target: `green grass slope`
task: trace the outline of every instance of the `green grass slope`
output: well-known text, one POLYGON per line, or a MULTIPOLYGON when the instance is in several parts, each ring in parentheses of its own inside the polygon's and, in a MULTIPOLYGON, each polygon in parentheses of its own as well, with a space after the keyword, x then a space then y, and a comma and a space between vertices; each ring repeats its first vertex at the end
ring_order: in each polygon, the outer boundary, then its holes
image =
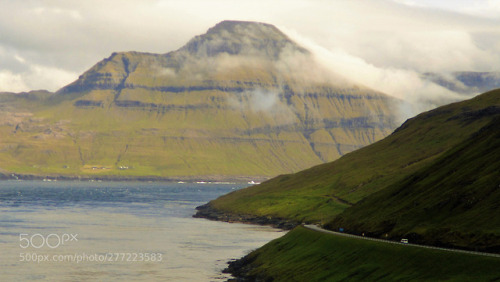
POLYGON ((243 258, 239 263, 239 267, 235 272, 238 276, 260 281, 496 281, 500 279, 500 274, 498 270, 499 258, 481 256, 426 249, 402 245, 397 245, 337 236, 309 230, 302 227, 298 227, 284 236, 274 240, 243 258))
POLYGON ((500 90, 496 90, 478 96, 470 100, 448 105, 421 114, 407 121, 392 134, 379 142, 350 153, 333 162, 313 167, 295 174, 279 176, 259 185, 233 192, 210 202, 210 206, 222 212, 260 216, 276 217, 308 222, 329 222, 347 208, 370 195, 401 181, 431 164, 448 151, 468 139, 493 120, 498 114, 497 110, 500 105, 500 90))
POLYGON ((435 161, 408 177, 369 197, 346 210, 327 226, 333 229, 342 227, 348 232, 360 233, 365 232, 377 237, 386 235, 391 238, 408 237, 412 242, 458 247, 500 252, 500 107, 486 108, 483 114, 496 112, 496 118, 468 139, 450 149, 435 161))

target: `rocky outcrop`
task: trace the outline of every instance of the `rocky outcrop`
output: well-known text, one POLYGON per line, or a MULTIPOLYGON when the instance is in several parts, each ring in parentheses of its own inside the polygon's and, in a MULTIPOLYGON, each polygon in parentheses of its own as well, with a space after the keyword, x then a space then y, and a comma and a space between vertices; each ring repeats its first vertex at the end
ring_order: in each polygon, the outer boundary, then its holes
POLYGON ((223 212, 215 209, 208 203, 201 206, 196 207, 197 213, 192 217, 199 218, 205 218, 211 220, 229 222, 248 223, 260 225, 268 225, 277 228, 288 230, 292 229, 301 223, 290 220, 268 216, 259 216, 240 214, 236 214, 223 212))
POLYGON ((100 107, 102 105, 102 101, 96 101, 82 100, 78 100, 74 102, 74 106, 77 107, 100 107))
POLYGON ((228 262, 228 266, 221 272, 230 274, 235 278, 228 279, 228 281, 233 282, 239 282, 262 281, 273 281, 273 277, 262 277, 250 274, 254 268, 252 264, 257 257, 254 256, 247 255, 239 259, 233 260, 228 262))

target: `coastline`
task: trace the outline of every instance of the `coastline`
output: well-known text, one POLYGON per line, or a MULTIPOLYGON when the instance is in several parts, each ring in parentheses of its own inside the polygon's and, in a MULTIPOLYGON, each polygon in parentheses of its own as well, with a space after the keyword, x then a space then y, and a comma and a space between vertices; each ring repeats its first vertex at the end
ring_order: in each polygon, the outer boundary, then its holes
POLYGON ((203 218, 216 221, 220 221, 234 223, 240 223, 260 225, 271 226, 279 229, 286 230, 290 230, 301 224, 301 222, 297 222, 282 218, 276 218, 268 216, 258 216, 246 214, 236 214, 223 212, 216 209, 211 206, 209 203, 196 207, 197 212, 192 217, 199 218, 203 218))
MULTIPOLYGON (((197 212, 192 216, 196 218, 204 218, 210 220, 234 223, 240 223, 270 226, 288 231, 301 224, 302 223, 280 218, 275 218, 262 216, 235 214, 223 212, 216 209, 211 206, 209 203, 196 207, 197 212)), ((271 281, 272 277, 258 277, 250 275, 253 269, 252 263, 256 258, 248 254, 238 259, 233 259, 227 262, 228 266, 221 272, 231 274, 233 278, 226 280, 233 282, 256 281, 271 281)))
POLYGON ((249 254, 239 259, 233 260, 228 262, 228 267, 221 272, 225 273, 230 274, 234 277, 227 280, 229 282, 235 282, 256 281, 272 281, 272 277, 258 277, 250 274, 253 269, 252 263, 257 257, 251 257, 249 254))
POLYGON ((90 175, 44 175, 28 174, 8 173, 0 173, 0 181, 13 180, 31 180, 54 181, 95 181, 132 182, 185 182, 206 184, 215 183, 248 183, 261 182, 269 179, 269 177, 259 176, 230 176, 218 175, 196 176, 176 176, 172 177, 150 176, 129 176, 107 175, 98 175, 94 176, 90 175))

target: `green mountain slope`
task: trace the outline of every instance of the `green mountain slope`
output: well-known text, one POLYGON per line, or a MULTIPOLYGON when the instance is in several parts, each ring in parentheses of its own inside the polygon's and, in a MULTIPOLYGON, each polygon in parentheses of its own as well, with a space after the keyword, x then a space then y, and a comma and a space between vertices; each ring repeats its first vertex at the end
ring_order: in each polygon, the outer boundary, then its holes
MULTIPOLYGON (((387 236, 393 238, 407 237, 413 242, 466 248, 473 246, 477 249, 500 252, 500 181, 500 107, 491 106, 485 109, 481 114, 488 115, 493 114, 497 117, 468 139, 452 148, 437 160, 408 177, 369 197, 343 212, 332 222, 326 226, 335 229, 342 227, 349 232, 359 233, 364 232, 376 236, 387 236)), ((469 115, 470 119, 476 118, 469 115)))
POLYGON ((298 45, 272 25, 250 22, 225 21, 194 38, 178 50, 163 54, 128 52, 115 53, 92 67, 74 82, 41 101, 22 102, 3 101, 4 114, 0 118, 0 168, 11 173, 46 175, 89 176, 206 178, 219 179, 246 177, 266 178, 283 173, 295 172, 308 167, 336 159, 344 154, 377 141, 390 133, 395 127, 392 105, 396 100, 377 92, 345 81, 339 77, 334 79, 316 64, 311 53, 298 45), (14 112, 19 116, 11 119, 14 112))
POLYGON ((402 245, 389 244, 359 239, 337 236, 314 231, 302 227, 298 227, 282 237, 272 241, 238 261, 231 263, 229 270, 238 277, 248 279, 242 281, 496 281, 500 280, 500 274, 498 270, 499 258, 481 256, 420 248, 402 245))
MULTIPOLYGON (((416 175, 426 168, 450 154, 464 142, 480 142, 468 138, 478 138, 480 130, 498 117, 500 105, 500 90, 495 90, 478 96, 470 100, 448 105, 421 114, 407 121, 392 134, 379 142, 350 153, 333 162, 313 167, 295 174, 279 176, 256 186, 233 192, 210 202, 205 208, 221 213, 257 216, 271 218, 282 218, 299 222, 329 222, 346 209, 370 195, 416 175)), ((491 193, 492 186, 481 186, 482 181, 494 181, 487 185, 499 184, 494 174, 489 174, 476 183, 481 195, 491 193)), ((490 156, 477 162, 486 166, 490 156)), ((482 219, 493 215, 489 209, 482 219)), ((440 196, 438 202, 449 200, 440 196)), ((466 188, 469 189, 469 182, 464 182, 466 188)), ((424 200, 417 201, 424 206, 424 200)), ((446 170, 440 173, 452 173, 446 170)), ((471 213, 471 218, 478 215, 471 213)), ((480 157, 476 155, 467 158, 480 157)), ((370 211, 375 213, 375 207, 370 211)), ((484 150, 489 150, 485 145, 484 150)), ((457 159, 457 165, 461 159, 457 159)))

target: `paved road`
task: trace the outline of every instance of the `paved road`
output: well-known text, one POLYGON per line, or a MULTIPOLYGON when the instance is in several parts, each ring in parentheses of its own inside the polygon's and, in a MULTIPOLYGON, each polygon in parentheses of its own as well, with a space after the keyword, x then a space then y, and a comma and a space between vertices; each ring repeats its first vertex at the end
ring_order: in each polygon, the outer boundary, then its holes
POLYGON ((386 243, 417 247, 423 248, 440 250, 461 253, 477 255, 487 256, 500 258, 500 254, 497 254, 480 252, 461 250, 455 249, 443 248, 431 246, 412 244, 406 244, 394 241, 386 240, 355 235, 327 230, 315 225, 304 225, 305 228, 316 231, 335 235, 360 239, 375 241, 386 243))

